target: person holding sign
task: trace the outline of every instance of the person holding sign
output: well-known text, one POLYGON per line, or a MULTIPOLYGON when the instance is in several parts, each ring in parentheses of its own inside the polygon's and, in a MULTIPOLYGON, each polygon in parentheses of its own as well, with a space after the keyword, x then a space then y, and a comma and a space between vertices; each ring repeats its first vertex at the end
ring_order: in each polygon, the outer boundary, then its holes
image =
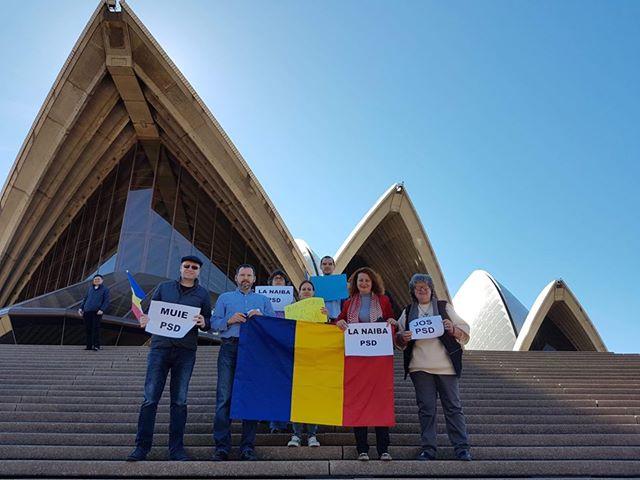
POLYGON ((421 427, 422 449, 417 460, 435 460, 437 445, 437 396, 439 395, 445 415, 447 432, 458 459, 467 461, 471 460, 466 422, 460 399, 458 379, 462 369, 462 346, 469 341, 469 325, 460 318, 449 302, 437 300, 432 279, 429 275, 416 273, 412 277, 408 286, 413 302, 405 308, 398 322, 398 332, 396 336, 396 345, 404 351, 405 379, 408 373, 414 385, 418 407, 418 413, 421 427))
MULTIPOLYGON (((274 287, 284 287, 289 285, 289 281, 284 270, 278 269, 272 272, 268 279, 268 285, 274 287)), ((269 421, 270 433, 276 433, 285 432, 287 429, 288 422, 280 421, 269 421)), ((275 316, 279 318, 285 318, 285 314, 284 310, 276 310, 274 307, 275 316)))
MULTIPOLYGON (((308 437, 308 441, 307 443, 309 447, 319 447, 320 443, 317 439, 316 434, 318 429, 318 425, 304 424, 293 422, 293 429, 294 432, 290 440, 287 444, 288 447, 301 447, 304 428, 306 425, 308 437)), ((310 280, 305 280, 299 285, 298 289, 299 295, 301 300, 314 297, 315 293, 315 289, 313 284, 310 280)), ((328 313, 327 308, 323 307, 319 310, 325 317, 328 313)))
MULTIPOLYGON (((237 360, 240 325, 248 321, 255 315, 275 316, 270 299, 251 290, 256 280, 254 266, 247 264, 241 264, 236 271, 235 278, 237 289, 220 295, 216 302, 212 324, 214 329, 220 333, 221 345, 218 355, 217 363, 218 375, 216 393, 216 405, 214 423, 214 435, 215 451, 213 461, 223 461, 228 460, 231 447, 231 397, 237 360)), ((242 420, 242 436, 240 448, 242 460, 257 460, 254 445, 257 426, 257 422, 252 420, 242 420)))
MULTIPOLYGON (((161 283, 156 289, 151 300, 199 308, 200 313, 192 317, 192 328, 181 339, 155 334, 151 338, 151 347, 148 355, 146 376, 144 390, 144 400, 140 409, 135 449, 128 455, 127 461, 138 461, 145 460, 152 446, 153 432, 158 404, 164 389, 168 373, 171 371, 170 398, 169 455, 170 460, 184 461, 189 459, 184 449, 183 437, 187 418, 187 398, 188 388, 196 357, 198 329, 205 331, 210 329, 211 303, 209 292, 197 282, 202 262, 198 257, 190 255, 181 259, 180 280, 161 283)), ((139 320, 141 327, 146 327, 149 322, 149 317, 143 313, 139 320)))
MULTIPOLYGON (((339 315, 341 311, 341 300, 337 299, 331 300, 325 300, 325 305, 328 311, 328 315, 331 320, 336 319, 339 315)), ((324 256, 321 260, 320 265, 323 276, 330 276, 334 274, 335 268, 335 260, 330 256, 324 256)))
MULTIPOLYGON (((384 285, 379 275, 372 269, 365 267, 357 270, 349 277, 348 289, 350 297, 345 301, 341 312, 334 323, 343 330, 347 330, 348 324, 357 323, 385 322, 394 329, 396 324, 390 300, 384 293, 384 285)), ((387 451, 390 443, 389 428, 376 426, 375 430, 376 434, 376 446, 380 460, 389 461, 393 458, 387 451)), ((369 460, 369 446, 367 441, 368 427, 354 427, 358 456, 358 460, 365 461, 369 460)))
MULTIPOLYGON (((267 282, 269 286, 281 287, 288 286, 290 283, 288 278, 283 270, 279 269, 273 271, 269 277, 267 282)), ((280 318, 284 318, 284 304, 281 311, 274 308, 275 316, 280 318)))

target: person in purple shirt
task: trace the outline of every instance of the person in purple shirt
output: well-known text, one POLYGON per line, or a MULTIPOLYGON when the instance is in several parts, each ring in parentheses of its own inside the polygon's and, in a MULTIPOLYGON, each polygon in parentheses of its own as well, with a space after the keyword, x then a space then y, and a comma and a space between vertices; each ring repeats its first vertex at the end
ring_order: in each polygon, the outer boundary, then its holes
MULTIPOLYGON (((217 364, 218 374, 216 394, 216 405, 214 423, 214 436, 215 452, 213 456, 213 461, 223 461, 228 460, 231 447, 231 421, 230 414, 232 390, 237 359, 239 334, 241 324, 251 320, 252 316, 259 315, 275 316, 269 297, 254 293, 252 289, 256 279, 254 266, 244 263, 237 268, 235 278, 237 289, 220 295, 217 300, 212 319, 212 329, 218 331, 221 339, 221 345, 218 356, 217 364)), ((258 460, 254 449, 257 421, 249 420, 242 420, 242 435, 240 447, 241 460, 258 460)))

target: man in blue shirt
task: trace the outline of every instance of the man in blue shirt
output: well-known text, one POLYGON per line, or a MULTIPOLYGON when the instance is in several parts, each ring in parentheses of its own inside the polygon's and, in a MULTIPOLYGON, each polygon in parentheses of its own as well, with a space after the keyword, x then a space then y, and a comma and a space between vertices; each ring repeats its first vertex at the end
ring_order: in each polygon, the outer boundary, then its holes
MULTIPOLYGON (((332 300, 328 301, 325 301, 325 307, 328 311, 328 316, 330 321, 336 319, 340 315, 341 311, 341 300, 332 300)), ((335 268, 335 260, 330 256, 324 256, 321 260, 321 270, 324 276, 328 276, 333 275, 335 268)))
MULTIPOLYGON (((216 407, 214 423, 214 441, 216 450, 213 457, 213 461, 223 461, 228 459, 231 448, 231 421, 230 417, 231 397, 237 358, 239 333, 241 325, 256 315, 275 316, 269 298, 251 291, 256 279, 254 267, 248 264, 243 264, 237 268, 235 278, 237 290, 221 294, 216 303, 212 320, 212 328, 220 333, 221 343, 217 363, 218 374, 216 394, 216 407)), ((242 460, 258 460, 254 448, 257 425, 257 421, 243 420, 242 425, 242 436, 240 450, 242 460)))

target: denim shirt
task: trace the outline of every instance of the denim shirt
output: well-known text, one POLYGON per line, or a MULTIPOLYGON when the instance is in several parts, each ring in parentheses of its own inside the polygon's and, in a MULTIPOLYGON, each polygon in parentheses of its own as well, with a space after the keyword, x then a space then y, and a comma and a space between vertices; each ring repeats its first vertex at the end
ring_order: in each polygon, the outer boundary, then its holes
POLYGON ((216 303, 212 320, 212 329, 219 332, 221 338, 239 337, 240 327, 239 323, 227 325, 227 321, 236 313, 241 313, 245 314, 252 309, 259 309, 263 315, 270 316, 275 316, 270 300, 266 296, 250 291, 244 294, 239 288, 234 291, 224 293, 219 296, 216 303))

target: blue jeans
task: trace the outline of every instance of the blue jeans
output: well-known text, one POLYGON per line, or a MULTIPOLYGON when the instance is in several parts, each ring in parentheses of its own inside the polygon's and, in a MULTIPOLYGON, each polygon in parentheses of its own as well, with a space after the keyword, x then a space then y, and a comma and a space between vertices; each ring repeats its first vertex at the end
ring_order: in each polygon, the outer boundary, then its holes
POLYGON ((318 425, 311 424, 307 424, 294 422, 293 427, 294 434, 300 438, 302 438, 304 426, 307 425, 307 433, 309 437, 317 436, 316 435, 318 429, 318 425))
POLYGON ((171 371, 170 391, 170 414, 169 453, 170 457, 185 450, 183 439, 187 416, 187 396, 189 383, 195 363, 196 351, 178 347, 169 348, 153 348, 149 350, 144 392, 144 400, 141 406, 138 422, 138 429, 136 439, 136 446, 147 452, 151 449, 157 408, 164 389, 168 373, 171 371))
MULTIPOLYGON (((216 450, 228 454, 231 449, 231 421, 230 417, 231 399, 237 356, 238 347, 237 338, 233 337, 229 339, 223 339, 218 355, 217 364, 218 375, 216 393, 216 406, 213 437, 216 450)), ((250 420, 242 420, 242 435, 240 448, 241 452, 253 450, 258 422, 250 420)))
POLYGON ((287 430, 288 424, 290 422, 284 421, 269 421, 269 426, 272 431, 274 430, 278 430, 284 432, 287 430))

